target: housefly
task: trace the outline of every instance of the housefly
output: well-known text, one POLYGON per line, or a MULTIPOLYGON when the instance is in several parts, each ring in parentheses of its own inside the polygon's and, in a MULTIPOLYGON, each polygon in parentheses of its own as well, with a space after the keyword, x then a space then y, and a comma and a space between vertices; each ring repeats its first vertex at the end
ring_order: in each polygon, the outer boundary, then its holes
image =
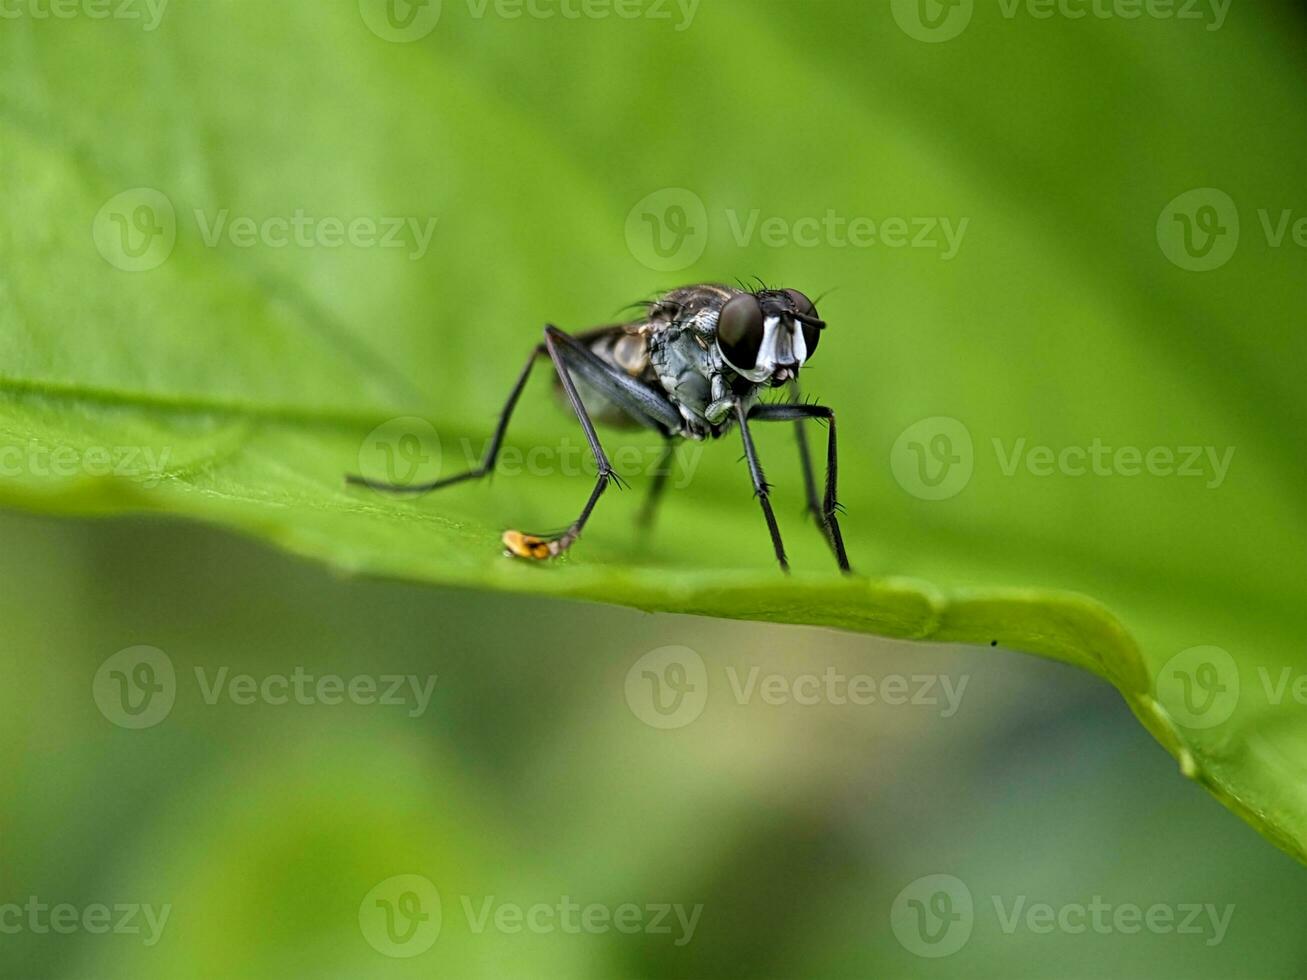
MULTIPOLYGON (((579 516, 563 531, 548 536, 507 530, 502 540, 510 556, 541 561, 559 556, 575 544, 606 488, 618 479, 595 430, 595 422, 619 427, 652 429, 665 437, 664 465, 677 439, 717 439, 738 428, 752 482, 780 567, 788 572, 788 562, 751 432, 752 423, 795 422, 808 506, 843 572, 850 568, 837 517, 837 443, 834 411, 798 400, 799 369, 814 355, 826 325, 810 298, 795 289, 748 289, 704 283, 675 289, 646 304, 642 318, 571 335, 550 324, 513 386, 480 466, 463 473, 422 485, 397 485, 349 475, 350 483, 396 493, 423 493, 489 475, 493 470, 511 417, 537 360, 547 355, 555 370, 557 384, 580 423, 597 465, 597 481, 579 516), (828 427, 825 487, 819 495, 802 424, 814 418, 828 427), (766 404, 759 398, 766 389, 788 387, 790 401, 766 404)), ((667 467, 660 464, 642 515, 650 519, 665 487, 667 467)))

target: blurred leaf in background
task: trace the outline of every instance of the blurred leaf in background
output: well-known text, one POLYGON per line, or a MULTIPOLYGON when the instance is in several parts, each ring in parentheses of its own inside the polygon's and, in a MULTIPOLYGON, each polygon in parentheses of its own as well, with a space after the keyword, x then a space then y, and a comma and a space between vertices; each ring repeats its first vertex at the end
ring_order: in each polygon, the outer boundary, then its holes
MULTIPOLYGON (((1300 612, 1307 582, 1301 249, 1301 16, 1286 5, 1093 8, 1007 2, 538 4, 199 1, 184 5, 128 4, 112 16, 22 2, 0 24, 0 417, 6 503, 78 515, 150 510, 219 522, 349 569, 433 582, 605 600, 644 608, 835 626, 891 636, 988 643, 1050 655, 1105 676, 1184 769, 1291 854, 1307 854, 1300 612), (756 275, 817 294, 830 328, 804 387, 839 412, 847 538, 862 580, 837 580, 816 534, 802 523, 791 435, 759 436, 800 576, 779 579, 734 446, 687 447, 656 536, 642 541, 630 527, 637 495, 605 500, 581 547, 558 568, 523 568, 499 557, 503 526, 554 526, 572 517, 587 489, 580 433, 536 382, 511 433, 512 464, 497 482, 411 502, 343 490, 341 475, 418 443, 404 461, 452 472, 478 457, 506 391, 546 319, 571 329, 611 320, 624 304, 679 282, 756 275)), ((391 759, 384 725, 336 734, 270 712, 268 737, 310 746, 224 774, 245 809, 227 813, 206 784, 153 815, 166 833, 193 834, 197 813, 214 815, 207 855, 238 838, 250 849, 211 867, 177 847, 120 856, 128 882, 167 857, 167 891, 232 909, 285 904, 240 891, 268 887, 279 844, 248 839, 306 804, 317 827, 284 846, 303 860, 282 882, 313 900, 261 942, 233 945, 231 920, 175 938, 165 974, 209 948, 216 973, 271 971, 311 949, 350 976, 377 966, 342 913, 345 895, 414 866, 386 842, 410 839, 441 880, 492 868, 531 891, 522 855, 568 844, 504 842, 488 820, 522 833, 519 818, 465 775, 475 738, 391 759), (372 812, 380 783, 404 787, 372 812)), ((42 598, 45 616, 82 625, 50 663, 84 693, 87 667, 137 643, 161 648, 181 667, 249 656, 283 613, 233 582, 230 651, 200 651, 187 615, 169 644, 146 616, 125 632, 100 576, 131 579, 159 555, 68 563, 91 578, 77 599, 42 598)), ((571 942, 460 944, 441 932, 448 967, 573 975, 684 970, 683 954, 571 942)), ((860 944, 823 894, 790 963, 858 973, 891 954, 883 915, 860 944)), ((598 762, 540 813, 597 833, 629 767, 598 762)), ((620 615, 485 598, 465 618, 527 616, 527 635, 585 636, 620 615)), ((209 769, 203 746, 242 721, 215 711, 190 747, 139 735, 163 771, 209 769)), ((734 821, 718 778, 670 809, 672 827, 734 821)), ((496 677, 522 663, 521 632, 448 649, 496 677)), ((517 775, 565 772, 587 729, 581 709, 517 775)), ((639 878, 627 835, 593 861, 609 901, 639 878)), ((353 664, 396 640, 371 616, 354 649, 328 635, 320 655, 353 664)), ((856 893, 847 910, 892 904, 877 869, 813 886, 856 893)), ((695 948, 726 971, 763 927, 755 920, 695 948)), ((738 845, 742 867, 804 836, 785 822, 738 845)), ((525 692, 482 736, 539 737, 525 692)), ((95 761, 68 735, 68 792, 84 791, 95 761)), ((657 445, 636 439, 623 474, 644 485, 657 445)), ((1019 885, 966 866, 954 874, 1006 897, 1019 885)), ((697 625, 733 651, 756 628, 697 625)), ((731 875, 727 850, 705 841, 693 860, 731 875)), ((180 552, 176 572, 197 588, 226 569, 193 567, 180 552)), ((704 889, 703 879, 669 872, 657 879, 675 895, 704 889)), ((733 790, 763 806, 776 785, 761 775, 733 790)), ((823 816, 795 867, 821 865, 823 816)), ((870 746, 829 764, 843 774, 875 763, 870 746)), ((671 765, 667 738, 648 744, 645 768, 671 765)), ((998 942, 987 964, 1001 970, 1019 947, 998 942)), ((757 633, 807 648, 816 634, 757 633)), ((1079 759, 1108 759, 1099 736, 1079 759)), ((666 840, 647 860, 665 872, 666 840)), ((697 752, 728 751, 705 734, 697 752)))
POLYGON ((37 901, 86 908, 138 903, 170 911, 154 943, 150 931, 39 933, 5 913, 0 968, 6 977, 130 978, 323 976, 724 977, 1288 977, 1304 958, 1299 916, 1307 891, 1301 869, 1182 778, 1109 688, 1080 671, 1012 653, 886 641, 803 628, 728 622, 388 583, 348 581, 216 532, 136 521, 97 524, 4 518, 5 631, 0 692, 0 906, 37 901), (667 933, 473 928, 492 895, 495 909, 559 904, 703 906, 689 943, 674 919, 667 933), (146 728, 123 728, 121 706, 95 683, 117 652, 144 643, 166 656, 176 682, 166 715, 146 728), (962 934, 923 922, 944 946, 924 946, 893 912, 920 879, 943 874, 963 883, 974 899, 970 932, 950 957, 929 957, 962 934), (395 944, 360 917, 364 901, 398 876, 424 877, 440 894, 440 932, 395 944), (670 649, 687 664, 700 657, 704 686, 671 715, 658 715, 641 673, 670 649), (1183 932, 1112 925, 1116 908, 1164 906, 1179 924, 1192 904, 1234 910, 1219 935, 1204 915, 1183 932), (1108 903, 1107 931, 1046 929, 1031 906, 1087 907, 1108 903), (435 678, 428 701, 379 702, 390 675, 435 678), (377 700, 319 697, 319 679, 376 679, 377 700), (305 704, 275 681, 308 675, 305 704))

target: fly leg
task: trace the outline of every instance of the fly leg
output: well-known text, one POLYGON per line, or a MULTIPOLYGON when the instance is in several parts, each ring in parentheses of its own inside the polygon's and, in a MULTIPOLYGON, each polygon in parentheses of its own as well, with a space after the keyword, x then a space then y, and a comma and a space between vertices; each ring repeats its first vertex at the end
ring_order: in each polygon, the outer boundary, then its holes
MULTIPOLYGON (((795 428, 796 442, 799 453, 807 507, 807 511, 818 524, 824 535, 826 531, 822 515, 822 509, 811 459, 807 436, 802 417, 796 421, 795 428)), ((792 404, 801 404, 801 392, 796 382, 791 382, 790 386, 791 400, 792 404)))
POLYGON ((512 414, 526 385, 536 360, 545 350, 545 344, 539 344, 535 348, 513 387, 502 411, 493 435, 481 464, 471 470, 432 482, 414 485, 395 484, 373 480, 359 475, 346 475, 346 484, 366 486, 376 490, 404 494, 420 494, 486 476, 493 472, 512 414))
POLYGON ((503 542, 510 553, 522 558, 544 560, 559 556, 569 549, 579 537, 599 500, 611 482, 620 482, 604 451, 574 383, 573 373, 640 422, 670 435, 672 425, 680 426, 680 415, 671 403, 596 356, 585 345, 552 325, 546 327, 544 346, 553 362, 566 396, 580 423, 595 460, 598 476, 594 489, 576 520, 562 533, 548 536, 532 535, 513 530, 504 532, 503 542))
MULTIPOLYGON (((748 419, 755 421, 800 421, 804 419, 817 419, 825 421, 829 427, 828 437, 825 491, 821 503, 820 517, 823 530, 832 546, 839 568, 846 573, 851 571, 838 521, 837 481, 838 471, 836 425, 834 410, 818 405, 792 404, 773 404, 769 405, 755 405, 748 415, 748 419)), ((779 548, 779 538, 773 533, 774 538, 779 548)), ((746 433, 746 448, 750 445, 746 433)))
MULTIPOLYGON (((795 419, 796 440, 799 453, 806 499, 806 510, 812 517, 838 560, 839 550, 827 524, 821 499, 818 492, 804 421, 807 416, 795 419)), ((793 404, 798 405, 802 404, 800 390, 797 383, 792 382, 790 388, 793 404)))
POLYGON ((645 531, 651 530, 671 471, 671 463, 675 448, 674 444, 669 437, 664 444, 653 474, 654 480, 637 516, 637 526, 645 531))
POLYGON ((776 557, 783 572, 789 573, 789 567, 780 533, 769 498, 770 485, 767 483, 756 452, 748 425, 750 416, 742 405, 737 403, 734 409, 741 434, 746 457, 756 496, 760 503, 771 538, 776 557))

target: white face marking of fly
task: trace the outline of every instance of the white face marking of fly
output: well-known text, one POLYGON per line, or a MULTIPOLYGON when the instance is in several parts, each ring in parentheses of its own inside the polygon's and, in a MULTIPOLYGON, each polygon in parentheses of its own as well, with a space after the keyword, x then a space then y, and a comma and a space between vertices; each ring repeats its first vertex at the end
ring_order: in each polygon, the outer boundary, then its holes
POLYGON ((763 382, 773 377, 779 365, 796 365, 794 372, 806 362, 807 350, 800 326, 794 319, 772 316, 764 321, 764 335, 754 369, 747 371, 735 370, 751 382, 763 382))
POLYGON ((806 342, 801 325, 798 321, 792 321, 792 344, 794 356, 800 367, 806 362, 807 352, 806 346, 806 342))

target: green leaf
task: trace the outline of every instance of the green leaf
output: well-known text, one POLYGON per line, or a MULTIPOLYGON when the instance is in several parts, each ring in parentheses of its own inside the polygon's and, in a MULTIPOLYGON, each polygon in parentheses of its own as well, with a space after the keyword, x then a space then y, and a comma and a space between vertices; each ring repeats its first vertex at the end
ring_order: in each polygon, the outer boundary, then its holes
POLYGON ((1301 612, 1307 579, 1304 426, 1303 250, 1273 234, 1295 199, 1305 133, 1296 53, 1277 12, 1244 8, 1219 24, 1171 19, 1056 21, 981 9, 958 38, 929 45, 899 30, 889 12, 774 1, 748 11, 706 5, 690 19, 508 19, 451 1, 431 35, 406 45, 371 32, 353 3, 169 7, 159 26, 86 18, 7 21, 0 38, 0 500, 49 513, 166 513, 228 526, 353 572, 939 641, 1001 645, 1062 660, 1105 677, 1187 773, 1292 855, 1307 859, 1307 741, 1301 612), (859 577, 842 579, 802 510, 791 431, 757 431, 797 574, 779 576, 734 440, 682 449, 657 532, 645 539, 632 526, 657 440, 604 433, 634 491, 607 495, 577 549, 550 567, 505 560, 500 531, 566 525, 590 492, 580 431, 537 379, 515 419, 505 473, 414 501, 344 487, 345 472, 381 465, 386 448, 450 474, 476 458, 544 320, 581 329, 661 286, 755 274, 818 294, 830 328, 804 379, 807 392, 838 409, 845 532, 859 577), (648 246, 636 202, 685 202, 704 204, 704 254, 672 273, 648 246), (1194 187, 1220 191, 1181 200, 1192 220, 1239 216, 1239 248, 1205 273, 1172 263, 1181 226, 1167 204, 1194 187), (332 245, 355 220, 409 219, 397 249, 361 240, 332 245), (396 435, 426 431, 405 417, 431 422, 420 452, 396 435))

